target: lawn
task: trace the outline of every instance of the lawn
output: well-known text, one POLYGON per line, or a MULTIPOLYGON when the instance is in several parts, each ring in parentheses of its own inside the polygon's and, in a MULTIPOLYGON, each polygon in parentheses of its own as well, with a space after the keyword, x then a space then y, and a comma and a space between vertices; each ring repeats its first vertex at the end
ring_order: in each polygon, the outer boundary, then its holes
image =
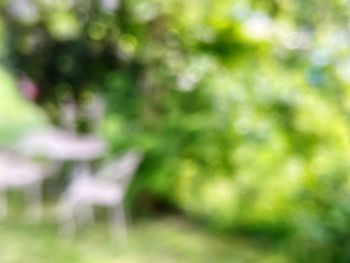
POLYGON ((0 224, 0 263, 7 263, 117 263, 152 262, 156 263, 181 262, 254 262, 283 263, 288 261, 280 252, 263 244, 240 238, 231 238, 219 236, 205 231, 192 223, 178 217, 166 217, 154 220, 141 220, 133 225, 130 229, 128 246, 123 246, 117 241, 110 238, 105 224, 101 222, 94 226, 80 231, 74 241, 59 239, 57 235, 57 227, 51 219, 45 219, 43 223, 32 223, 17 214, 10 216, 0 224))

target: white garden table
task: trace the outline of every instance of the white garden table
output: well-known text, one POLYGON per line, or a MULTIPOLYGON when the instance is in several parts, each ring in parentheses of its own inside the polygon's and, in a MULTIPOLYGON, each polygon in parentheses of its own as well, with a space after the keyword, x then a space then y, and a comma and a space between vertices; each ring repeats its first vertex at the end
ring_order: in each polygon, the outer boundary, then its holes
MULTIPOLYGON (((81 164, 84 163, 85 167, 89 167, 88 163, 101 157, 106 153, 106 144, 104 140, 96 136, 88 135, 79 135, 59 129, 52 128, 26 134, 15 147, 16 151, 23 155, 31 158, 40 157, 44 158, 54 163, 54 167, 58 164, 69 161, 73 162, 73 166, 71 172, 71 180, 78 175, 77 172, 81 164)), ((39 186, 38 190, 32 191, 31 196, 35 197, 35 202, 37 207, 41 207, 41 181, 48 175, 53 173, 50 171, 46 171, 47 175, 41 173, 33 173, 23 165, 18 165, 18 169, 16 170, 14 166, 11 166, 12 170, 16 171, 18 170, 23 171, 21 175, 18 171, 17 174, 22 176, 12 176, 11 181, 12 185, 19 184, 17 181, 26 186, 26 182, 22 174, 26 174, 26 178, 33 174, 40 177, 37 184, 39 186), (26 168, 26 172, 22 170, 26 168)), ((28 185, 31 185, 35 178, 33 180, 29 180, 28 185)), ((2 202, 0 202, 0 209, 2 202)), ((10 175, 12 173, 6 173, 10 175)))
POLYGON ((77 135, 73 133, 58 129, 48 129, 50 130, 39 131, 28 134, 21 140, 17 146, 19 151, 24 154, 31 156, 39 156, 54 161, 63 161, 86 162, 100 158, 106 153, 106 144, 104 140, 96 136, 88 135, 77 135))

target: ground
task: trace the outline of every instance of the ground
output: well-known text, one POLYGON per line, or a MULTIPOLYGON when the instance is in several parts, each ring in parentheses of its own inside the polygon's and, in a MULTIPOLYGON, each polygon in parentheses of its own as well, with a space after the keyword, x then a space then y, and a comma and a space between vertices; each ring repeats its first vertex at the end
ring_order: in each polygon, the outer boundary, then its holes
POLYGON ((17 214, 11 215, 0 224, 0 263, 7 263, 137 263, 150 262, 154 263, 191 262, 197 263, 224 262, 249 262, 284 263, 289 261, 278 251, 258 243, 241 238, 235 238, 223 237, 204 230, 198 226, 182 218, 171 216, 155 219, 141 220, 130 227, 128 246, 123 246, 118 241, 110 239, 106 226, 102 220, 94 226, 80 231, 74 241, 65 240, 58 238, 57 227, 51 219, 45 219, 43 223, 31 222, 17 214))

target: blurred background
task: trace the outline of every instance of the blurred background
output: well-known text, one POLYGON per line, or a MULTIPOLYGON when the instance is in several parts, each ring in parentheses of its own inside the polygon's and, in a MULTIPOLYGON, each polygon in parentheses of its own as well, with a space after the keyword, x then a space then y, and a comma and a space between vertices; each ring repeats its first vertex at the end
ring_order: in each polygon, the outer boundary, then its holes
POLYGON ((65 174, 72 163, 64 163, 60 173, 44 184, 44 218, 39 222, 33 223, 22 213, 25 203, 21 194, 11 188, 7 194, 9 206, 8 216, 0 224, 0 262, 9 262, 79 262, 350 262, 350 48, 350 2, 346 0, 297 0, 293 1, 281 0, 166 0, 0 0, 0 142, 3 150, 9 149, 30 132, 46 127, 58 127, 79 134, 93 134, 105 140, 107 145, 106 154, 91 164, 97 167, 101 163, 135 147, 143 151, 144 157, 128 188, 125 205, 129 220, 129 245, 124 247, 109 238, 104 209, 95 211, 98 219, 96 225, 79 231, 72 244, 59 239, 53 211, 57 200, 69 180, 65 174))

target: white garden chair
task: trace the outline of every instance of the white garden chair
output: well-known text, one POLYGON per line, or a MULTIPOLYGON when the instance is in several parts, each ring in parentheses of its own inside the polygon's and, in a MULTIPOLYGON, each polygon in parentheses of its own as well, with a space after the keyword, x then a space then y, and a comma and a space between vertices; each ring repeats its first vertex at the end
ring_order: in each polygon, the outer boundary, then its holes
POLYGON ((44 179, 55 171, 54 167, 51 167, 46 164, 36 162, 28 157, 19 154, 15 152, 7 151, 0 151, 0 218, 3 219, 7 214, 7 204, 6 191, 13 189, 18 189, 23 191, 26 193, 26 197, 28 204, 28 214, 35 219, 40 219, 42 215, 42 200, 41 193, 42 183, 44 179))
POLYGON ((129 151, 118 159, 105 166, 96 174, 92 174, 87 164, 82 162, 80 166, 76 166, 73 174, 73 178, 60 200, 58 210, 59 222, 61 226, 61 234, 65 237, 72 238, 76 230, 76 225, 82 223, 93 223, 93 206, 107 207, 109 211, 109 224, 112 237, 116 234, 126 242, 127 233, 125 214, 123 205, 123 201, 128 185, 138 166, 141 160, 141 154, 135 151, 129 151), (77 217, 77 224, 75 222, 75 214, 77 217))

